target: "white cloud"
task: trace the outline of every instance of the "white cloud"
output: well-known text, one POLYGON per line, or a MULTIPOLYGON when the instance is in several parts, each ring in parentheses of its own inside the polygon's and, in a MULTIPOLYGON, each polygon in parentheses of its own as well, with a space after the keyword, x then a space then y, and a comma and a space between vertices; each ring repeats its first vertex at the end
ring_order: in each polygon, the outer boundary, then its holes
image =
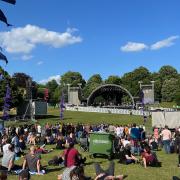
POLYGON ((7 52, 12 53, 29 53, 39 44, 48 45, 56 48, 60 48, 69 45, 82 42, 82 38, 79 36, 75 36, 74 33, 78 30, 74 28, 68 28, 65 32, 61 33, 47 30, 48 29, 37 27, 39 26, 31 25, 29 24, 24 27, 14 28, 11 29, 11 31, 4 32, 0 32, 0 46, 4 48, 7 52))
POLYGON ((42 65, 43 63, 43 61, 39 61, 38 63, 37 61, 37 65, 42 65))
POLYGON ((55 79, 58 84, 60 83, 60 77, 62 76, 58 75, 54 75, 56 76, 50 76, 49 78, 45 79, 39 81, 40 84, 45 84, 50 81, 54 79, 54 81, 55 79))
POLYGON ((170 36, 169 38, 159 41, 151 45, 151 50, 157 50, 161 48, 168 47, 172 46, 174 43, 173 41, 179 38, 179 36, 170 36))
POLYGON ((24 55, 20 58, 25 61, 26 61, 33 58, 33 56, 31 55, 24 55))
POLYGON ((128 42, 128 43, 120 48, 122 50, 120 51, 127 52, 134 52, 141 51, 148 48, 148 46, 146 44, 142 43, 132 42, 128 42))

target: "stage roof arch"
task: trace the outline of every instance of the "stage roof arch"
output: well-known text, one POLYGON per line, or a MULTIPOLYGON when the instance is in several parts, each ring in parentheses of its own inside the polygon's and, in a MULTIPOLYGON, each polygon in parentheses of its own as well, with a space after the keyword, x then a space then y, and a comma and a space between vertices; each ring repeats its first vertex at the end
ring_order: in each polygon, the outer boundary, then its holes
POLYGON ((87 99, 87 105, 90 106, 92 105, 95 98, 99 95, 101 91, 121 91, 126 93, 130 97, 132 104, 133 107, 135 107, 135 102, 133 97, 131 93, 125 88, 120 85, 112 84, 106 84, 98 86, 95 90, 93 90, 87 99))

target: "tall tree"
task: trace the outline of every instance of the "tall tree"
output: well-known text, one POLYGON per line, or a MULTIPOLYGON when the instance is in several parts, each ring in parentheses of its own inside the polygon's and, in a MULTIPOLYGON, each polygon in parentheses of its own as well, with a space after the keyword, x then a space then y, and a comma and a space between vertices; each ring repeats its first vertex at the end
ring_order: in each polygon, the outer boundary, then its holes
POLYGON ((53 102, 54 104, 58 104, 60 102, 61 94, 60 89, 61 88, 57 87, 54 92, 53 97, 53 102))
POLYGON ((166 79, 163 84, 162 87, 161 91, 162 93, 162 100, 167 102, 171 102, 175 100, 175 97, 180 88, 180 84, 177 82, 179 82, 178 79, 172 78, 170 79, 166 79))
POLYGON ((139 96, 140 92, 139 83, 137 82, 142 81, 146 84, 146 83, 150 83, 151 75, 148 69, 144 67, 142 67, 142 66, 138 68, 131 72, 127 73, 126 72, 122 78, 121 77, 122 83, 122 85, 130 91, 133 96, 139 96))
POLYGON ((93 90, 94 90, 100 85, 104 82, 103 81, 100 75, 101 74, 96 74, 92 76, 91 76, 87 82, 87 83, 83 90, 84 97, 87 98, 93 90))
POLYGON ((26 87, 27 83, 26 85, 28 79, 32 79, 31 80, 33 79, 28 75, 27 74, 18 72, 19 73, 14 73, 12 77, 14 80, 15 78, 15 81, 18 87, 26 88, 26 87))
POLYGON ((68 100, 68 90, 67 86, 68 84, 72 87, 79 87, 80 83, 81 84, 81 88, 83 88, 84 87, 86 83, 82 76, 79 72, 75 72, 69 71, 67 72, 61 76, 60 85, 60 94, 61 96, 63 91, 64 97, 64 101, 67 102, 68 100))
POLYGON ((0 83, 0 109, 2 110, 3 105, 4 103, 4 99, 6 92, 7 81, 8 83, 9 81, 9 86, 11 93, 11 104, 10 108, 15 107, 16 107, 22 102, 23 98, 23 93, 19 87, 18 89, 17 83, 16 85, 15 79, 11 78, 11 76, 5 71, 0 67, 0 72, 2 79, 1 77, 0 83))
POLYGON ((75 72, 69 71, 67 72, 61 76, 60 83, 61 87, 62 86, 69 84, 73 87, 78 87, 78 84, 81 83, 83 88, 85 84, 85 81, 82 76, 79 72, 75 72))
POLYGON ((160 78, 161 78, 163 82, 165 79, 176 78, 178 77, 178 73, 176 69, 174 67, 167 65, 166 66, 162 66, 159 71, 160 78))
POLYGON ((155 100, 160 102, 162 98, 161 90, 162 86, 162 80, 159 73, 155 73, 155 72, 151 74, 151 80, 154 81, 155 81, 154 86, 155 100))
POLYGON ((52 79, 54 80, 49 81, 46 85, 46 86, 48 90, 48 92, 49 96, 48 94, 49 98, 49 102, 53 103, 51 102, 53 102, 54 93, 57 87, 58 87, 58 82, 57 84, 56 80, 52 79))
POLYGON ((175 98, 174 99, 177 105, 180 106, 180 90, 178 90, 175 95, 175 98))
POLYGON ((112 75, 108 77, 105 81, 106 84, 113 84, 120 85, 122 83, 121 78, 117 76, 112 75))

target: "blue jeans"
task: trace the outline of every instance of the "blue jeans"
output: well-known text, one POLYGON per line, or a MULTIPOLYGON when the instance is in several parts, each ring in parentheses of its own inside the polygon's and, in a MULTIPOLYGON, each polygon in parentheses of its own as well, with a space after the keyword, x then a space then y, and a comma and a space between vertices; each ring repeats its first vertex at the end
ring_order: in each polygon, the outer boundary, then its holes
POLYGON ((126 163, 127 165, 133 163, 135 163, 135 160, 131 159, 126 159, 126 163))
POLYGON ((164 149, 167 154, 171 153, 170 152, 170 140, 163 140, 164 149))

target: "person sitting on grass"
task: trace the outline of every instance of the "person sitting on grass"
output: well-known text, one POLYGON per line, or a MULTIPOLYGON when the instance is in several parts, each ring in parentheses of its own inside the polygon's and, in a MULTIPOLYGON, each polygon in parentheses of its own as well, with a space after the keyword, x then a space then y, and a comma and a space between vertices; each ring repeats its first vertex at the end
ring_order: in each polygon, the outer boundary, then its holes
POLYGON ((74 133, 70 133, 66 140, 66 145, 67 147, 69 143, 73 143, 76 144, 77 142, 76 143, 76 138, 74 133))
POLYGON ((41 171, 41 167, 40 158, 39 154, 36 154, 35 152, 35 148, 36 147, 32 146, 30 148, 30 153, 26 155, 23 163, 23 170, 26 169, 26 166, 32 174, 36 174, 40 175, 44 174, 44 171, 41 171))
POLYGON ((3 154, 9 151, 9 149, 8 148, 11 143, 11 139, 10 138, 6 138, 8 139, 4 140, 3 147, 2 145, 3 154))
POLYGON ((19 138, 19 145, 21 152, 26 149, 26 143, 25 143, 23 135, 22 134, 19 138))
POLYGON ((19 174, 19 180, 30 180, 30 174, 28 170, 29 169, 24 169, 26 170, 22 170, 19 174))
POLYGON ((63 136, 62 135, 58 135, 56 145, 56 149, 60 149, 59 150, 65 149, 65 141, 63 136))
POLYGON ((7 149, 6 153, 3 154, 2 162, 2 166, 1 169, 4 170, 8 170, 10 172, 12 170, 16 170, 21 169, 21 167, 17 165, 14 164, 15 158, 14 145, 12 144, 11 143, 8 147, 8 151, 7 149))
POLYGON ((64 150, 62 157, 64 160, 64 164, 66 167, 77 166, 78 166, 85 163, 86 159, 87 158, 82 158, 81 154, 80 154, 76 148, 74 148, 74 144, 75 143, 71 142, 70 141, 68 149, 64 150))
POLYGON ((131 152, 131 146, 128 144, 127 144, 124 151, 125 159, 125 163, 128 165, 129 164, 138 162, 138 160, 131 152))
POLYGON ((148 166, 155 166, 158 162, 157 158, 155 153, 152 153, 150 147, 148 146, 147 145, 144 149, 144 150, 141 155, 143 161, 143 165, 146 169, 147 167, 148 166))
POLYGON ((29 145, 33 144, 35 147, 36 143, 36 140, 35 142, 36 136, 34 134, 30 133, 29 132, 28 140, 28 144, 31 144, 29 145))

